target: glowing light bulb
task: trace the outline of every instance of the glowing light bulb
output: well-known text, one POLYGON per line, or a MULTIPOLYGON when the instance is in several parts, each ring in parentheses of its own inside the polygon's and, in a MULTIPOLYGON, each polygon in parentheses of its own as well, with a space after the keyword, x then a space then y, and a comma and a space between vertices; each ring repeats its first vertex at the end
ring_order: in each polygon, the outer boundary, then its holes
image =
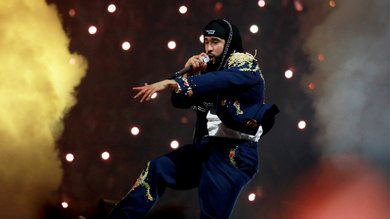
POLYGON ((68 153, 65 157, 68 162, 72 162, 74 159, 74 155, 72 153, 68 153))
POLYGON ((62 202, 61 205, 63 208, 68 208, 69 206, 70 205, 66 202, 62 202))
POLYGON ((333 8, 336 6, 336 2, 334 0, 330 0, 329 2, 329 6, 333 8))
POLYGON ((95 26, 91 26, 88 28, 88 32, 92 35, 97 33, 97 28, 95 26))
POLYGON ((252 202, 253 201, 256 199, 256 195, 254 193, 250 193, 248 196, 248 200, 252 202))
POLYGON ((180 119, 180 122, 183 124, 187 124, 189 121, 187 117, 186 116, 182 116, 180 119))
POLYGON ((202 34, 199 38, 200 42, 203 43, 204 43, 204 35, 202 34))
POLYGON ((131 131, 131 134, 135 136, 139 134, 140 133, 140 129, 139 128, 134 126, 135 127, 132 127, 130 131, 131 131))
POLYGON ((311 81, 308 85, 308 87, 310 90, 314 90, 315 88, 315 84, 312 82, 311 81))
POLYGON ((176 149, 179 147, 179 142, 177 140, 173 140, 172 142, 171 140, 170 146, 171 148, 176 149))
POLYGON ((111 13, 114 13, 116 10, 116 6, 114 4, 110 4, 107 8, 107 11, 111 13))
POLYGON ((185 14, 187 12, 188 8, 187 7, 183 5, 184 6, 180 6, 179 8, 179 12, 182 14, 185 14))
POLYGON ((156 92, 151 95, 151 99, 156 99, 157 97, 157 92, 156 92))
POLYGON ((298 128, 302 130, 303 129, 306 127, 306 122, 302 120, 298 122, 298 128))
POLYGON ((292 78, 293 74, 293 71, 289 69, 285 71, 285 77, 288 79, 292 78))
POLYGON ((168 48, 172 50, 176 48, 176 42, 174 41, 169 41, 168 44, 168 48))
POLYGON ((223 3, 219 1, 215 3, 214 8, 214 12, 216 13, 220 13, 223 7, 223 3))
POLYGON ((294 4, 296 11, 300 12, 303 11, 303 5, 302 4, 299 0, 295 0, 294 3, 294 4))
POLYGON ((324 55, 320 53, 319 55, 318 53, 317 59, 321 62, 325 60, 325 56, 324 55))
POLYGON ((72 9, 69 10, 68 13, 70 17, 74 17, 76 14, 76 10, 72 8, 72 9))
POLYGON ((251 25, 250 28, 250 32, 255 34, 256 33, 257 33, 259 29, 257 25, 253 24, 255 25, 251 25))
POLYGON ((109 152, 105 152, 107 151, 103 152, 101 155, 101 157, 103 160, 107 160, 111 157, 110 156, 109 152))
POLYGON ((122 49, 125 50, 129 50, 131 46, 132 45, 128 42, 126 41, 122 43, 122 49))
POLYGON ((258 2, 258 6, 261 7, 265 7, 266 3, 264 0, 259 0, 258 2))

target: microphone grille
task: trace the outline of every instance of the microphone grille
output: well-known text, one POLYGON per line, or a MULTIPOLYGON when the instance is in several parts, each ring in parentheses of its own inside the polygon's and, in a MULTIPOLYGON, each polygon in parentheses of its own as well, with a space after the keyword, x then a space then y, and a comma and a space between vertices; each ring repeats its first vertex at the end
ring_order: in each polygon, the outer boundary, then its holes
POLYGON ((210 60, 209 56, 205 55, 206 56, 202 56, 203 60, 204 63, 208 63, 210 60))

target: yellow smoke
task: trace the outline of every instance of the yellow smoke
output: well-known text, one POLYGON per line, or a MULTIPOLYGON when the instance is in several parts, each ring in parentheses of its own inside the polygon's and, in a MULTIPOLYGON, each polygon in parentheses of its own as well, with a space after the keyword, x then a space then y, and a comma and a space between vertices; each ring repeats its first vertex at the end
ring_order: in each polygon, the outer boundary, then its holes
POLYGON ((74 89, 80 82, 85 73, 87 66, 86 62, 81 56, 70 53, 68 49, 69 40, 63 30, 57 11, 54 6, 48 6, 44 0, 14 0, 10 1, 0 1, 0 218, 42 218, 43 207, 54 200, 62 178, 61 164, 55 144, 56 139, 62 132, 62 120, 66 112, 75 104, 74 89))

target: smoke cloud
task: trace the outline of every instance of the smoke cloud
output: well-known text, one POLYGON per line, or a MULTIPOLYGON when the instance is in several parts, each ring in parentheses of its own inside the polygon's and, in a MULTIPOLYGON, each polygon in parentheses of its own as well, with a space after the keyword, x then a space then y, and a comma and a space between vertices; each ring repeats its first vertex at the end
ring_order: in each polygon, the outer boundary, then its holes
MULTIPOLYGON (((336 2, 336 7, 331 11, 323 22, 314 28, 308 37, 304 45, 311 56, 314 73, 303 81, 304 86, 313 81, 316 85, 313 95, 319 131, 317 139, 317 143, 321 148, 325 156, 356 154, 383 167, 388 162, 389 130, 389 47, 389 30, 388 1, 345 0, 336 2), (324 62, 318 60, 318 54, 323 54, 325 58, 324 62)), ((309 16, 305 20, 317 19, 309 16)))
POLYGON ((87 66, 86 61, 80 55, 72 54, 68 51, 69 40, 64 32, 57 12, 54 6, 48 6, 44 0, 13 0, 13 1, 0 1, 0 128, 0 218, 42 218, 43 209, 45 205, 56 200, 57 191, 62 179, 62 174, 61 164, 55 144, 56 139, 62 132, 62 120, 67 111, 76 103, 74 96, 74 89, 80 82, 85 73, 87 66))

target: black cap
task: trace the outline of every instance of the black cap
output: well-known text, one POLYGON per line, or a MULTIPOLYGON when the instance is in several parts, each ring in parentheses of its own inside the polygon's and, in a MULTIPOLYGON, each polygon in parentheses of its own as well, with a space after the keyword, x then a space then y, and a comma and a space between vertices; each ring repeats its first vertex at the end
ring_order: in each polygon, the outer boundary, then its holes
POLYGON ((216 21, 213 21, 206 25, 206 26, 203 33, 204 36, 211 36, 218 37, 225 40, 228 40, 229 33, 229 29, 225 30, 225 29, 220 23, 216 21))
POLYGON ((205 26, 203 33, 204 36, 211 36, 218 37, 225 40, 225 47, 222 55, 218 60, 217 66, 209 70, 219 70, 225 65, 228 58, 233 52, 243 52, 243 49, 241 37, 238 28, 234 25, 228 21, 223 19, 218 19, 210 22, 205 26))

